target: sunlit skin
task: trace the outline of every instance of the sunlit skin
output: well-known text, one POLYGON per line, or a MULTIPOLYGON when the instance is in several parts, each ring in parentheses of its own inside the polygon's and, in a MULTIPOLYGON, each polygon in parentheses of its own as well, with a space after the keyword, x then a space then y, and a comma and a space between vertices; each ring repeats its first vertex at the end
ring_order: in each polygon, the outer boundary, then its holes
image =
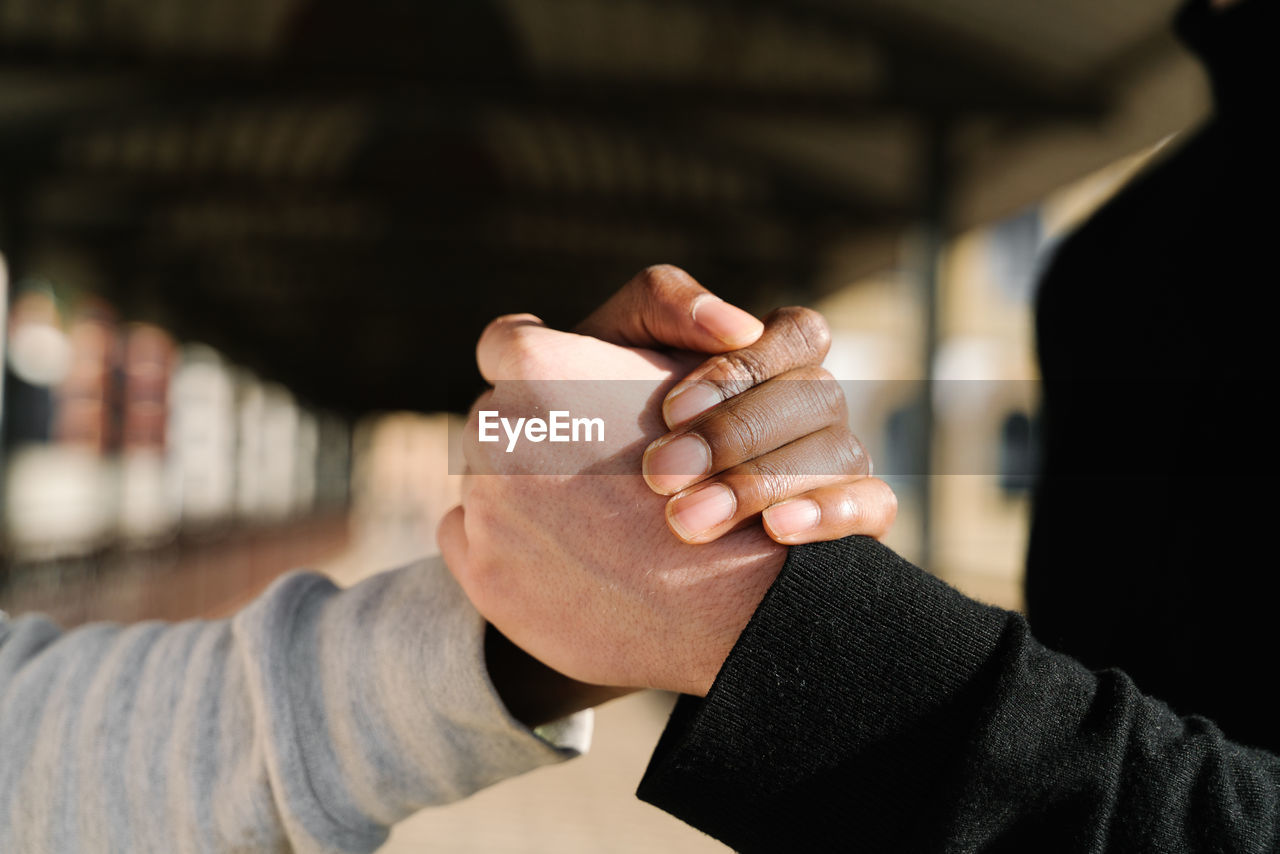
MULTIPOLYGON (((525 379, 626 377, 654 383, 654 404, 638 423, 633 399, 618 413, 580 406, 632 431, 633 458, 618 461, 620 477, 577 478, 572 476, 476 477, 464 491, 464 508, 457 508, 442 522, 439 539, 444 558, 480 610, 507 635, 559 670, 586 681, 622 687, 608 688, 576 682, 542 665, 493 631, 487 651, 490 674, 514 715, 528 723, 543 722, 643 685, 704 694, 741 629, 781 566, 787 544, 858 534, 881 537, 893 522, 897 502, 887 485, 870 476, 862 447, 844 426, 847 419, 843 398, 825 398, 813 384, 786 378, 815 377, 830 339, 821 317, 801 309, 782 310, 763 324, 719 307, 712 323, 705 323, 709 297, 691 277, 673 267, 647 269, 578 328, 579 335, 551 331, 530 315, 506 317, 490 326, 477 349, 482 371, 492 382, 514 369, 525 379), (649 482, 640 477, 640 455, 649 442, 698 432, 713 462, 698 483, 673 489, 651 470, 649 482), (736 493, 733 517, 695 536, 677 536, 680 497, 714 482, 730 485, 736 493), (771 412, 776 442, 754 447, 731 428, 755 410, 771 412), (690 380, 718 389, 719 405, 699 415, 671 402, 690 380), (760 524, 760 510, 794 503, 799 498, 821 510, 813 527, 794 537, 777 528, 814 515, 792 509, 760 524), (826 472, 822 477, 759 478, 741 469, 754 463, 773 471, 826 472), (695 368, 688 352, 673 360, 671 349, 720 353, 695 368)), ((483 453, 495 446, 475 443, 469 455, 472 469, 497 472, 519 454, 483 453)), ((492 401, 484 406, 502 404, 515 411, 547 408, 532 400, 492 401)), ((536 394, 539 383, 515 383, 501 394, 536 394)), ((583 464, 590 465, 591 446, 583 446, 583 464)), ((575 410, 575 400, 556 403, 575 410)))

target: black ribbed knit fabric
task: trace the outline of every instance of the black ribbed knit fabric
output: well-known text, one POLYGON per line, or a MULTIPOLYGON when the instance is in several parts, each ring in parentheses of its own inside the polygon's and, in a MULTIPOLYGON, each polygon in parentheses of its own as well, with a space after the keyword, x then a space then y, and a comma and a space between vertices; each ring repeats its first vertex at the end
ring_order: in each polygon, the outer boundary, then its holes
POLYGON ((706 699, 681 698, 639 789, 639 796, 742 851, 909 851, 1199 851, 1272 852, 1280 848, 1280 758, 1228 742, 1214 725, 1201 718, 1178 719, 1165 705, 1143 696, 1118 670, 1096 674, 1033 641, 1021 616, 975 603, 866 537, 793 548, 784 569, 739 640, 706 699))

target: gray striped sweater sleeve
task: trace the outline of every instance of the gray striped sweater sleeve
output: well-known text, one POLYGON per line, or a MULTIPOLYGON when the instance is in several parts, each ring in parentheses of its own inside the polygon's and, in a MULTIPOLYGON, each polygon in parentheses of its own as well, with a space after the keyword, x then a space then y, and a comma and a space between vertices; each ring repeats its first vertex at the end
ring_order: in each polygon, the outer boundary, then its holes
POLYGON ((0 618, 0 852, 372 851, 386 838, 390 825, 423 807, 456 800, 504 778, 575 755, 590 742, 591 713, 575 715, 534 734, 510 717, 487 678, 483 648, 484 624, 437 558, 339 589, 322 576, 303 572, 285 576, 233 620, 174 624, 92 625, 64 633, 42 617, 0 618))

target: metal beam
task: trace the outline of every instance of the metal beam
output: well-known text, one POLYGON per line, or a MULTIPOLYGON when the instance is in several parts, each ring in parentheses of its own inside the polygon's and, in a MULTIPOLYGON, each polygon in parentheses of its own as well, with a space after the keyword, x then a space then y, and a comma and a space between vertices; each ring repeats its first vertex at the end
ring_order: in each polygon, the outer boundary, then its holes
POLYGON ((713 80, 605 79, 589 74, 549 74, 477 63, 467 66, 433 67, 428 63, 416 68, 381 61, 379 56, 354 57, 349 54, 329 59, 155 56, 98 43, 73 47, 43 43, 10 43, 0 54, 0 73, 69 81, 112 82, 124 88, 144 91, 154 98, 203 102, 315 97, 354 97, 368 103, 394 96, 436 110, 478 105, 497 107, 526 106, 567 115, 618 115, 706 116, 709 112, 746 113, 776 120, 815 119, 842 122, 871 115, 906 114, 945 107, 959 114, 986 113, 1062 117, 1095 116, 1106 104, 1105 93, 1092 84, 1066 87, 1045 82, 1024 64, 986 49, 964 49, 954 34, 857 6, 797 0, 780 4, 758 0, 741 0, 728 6, 785 14, 849 41, 851 51, 873 43, 886 58, 888 73, 873 89, 763 87, 713 80))

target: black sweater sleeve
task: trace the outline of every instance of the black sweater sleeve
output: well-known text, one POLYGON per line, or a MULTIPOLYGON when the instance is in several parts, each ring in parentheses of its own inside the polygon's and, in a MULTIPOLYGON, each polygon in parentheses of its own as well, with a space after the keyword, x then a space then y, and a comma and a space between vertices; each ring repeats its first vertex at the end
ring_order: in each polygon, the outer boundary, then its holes
POLYGON ((1280 845, 1280 758, 1228 741, 1209 720, 1179 716, 1139 691, 1121 671, 1092 672, 1035 642, 1020 615, 975 603, 866 537, 792 548, 784 569, 740 638, 705 701, 685 697, 678 703, 639 789, 639 796, 742 851, 1277 851, 1280 845))

